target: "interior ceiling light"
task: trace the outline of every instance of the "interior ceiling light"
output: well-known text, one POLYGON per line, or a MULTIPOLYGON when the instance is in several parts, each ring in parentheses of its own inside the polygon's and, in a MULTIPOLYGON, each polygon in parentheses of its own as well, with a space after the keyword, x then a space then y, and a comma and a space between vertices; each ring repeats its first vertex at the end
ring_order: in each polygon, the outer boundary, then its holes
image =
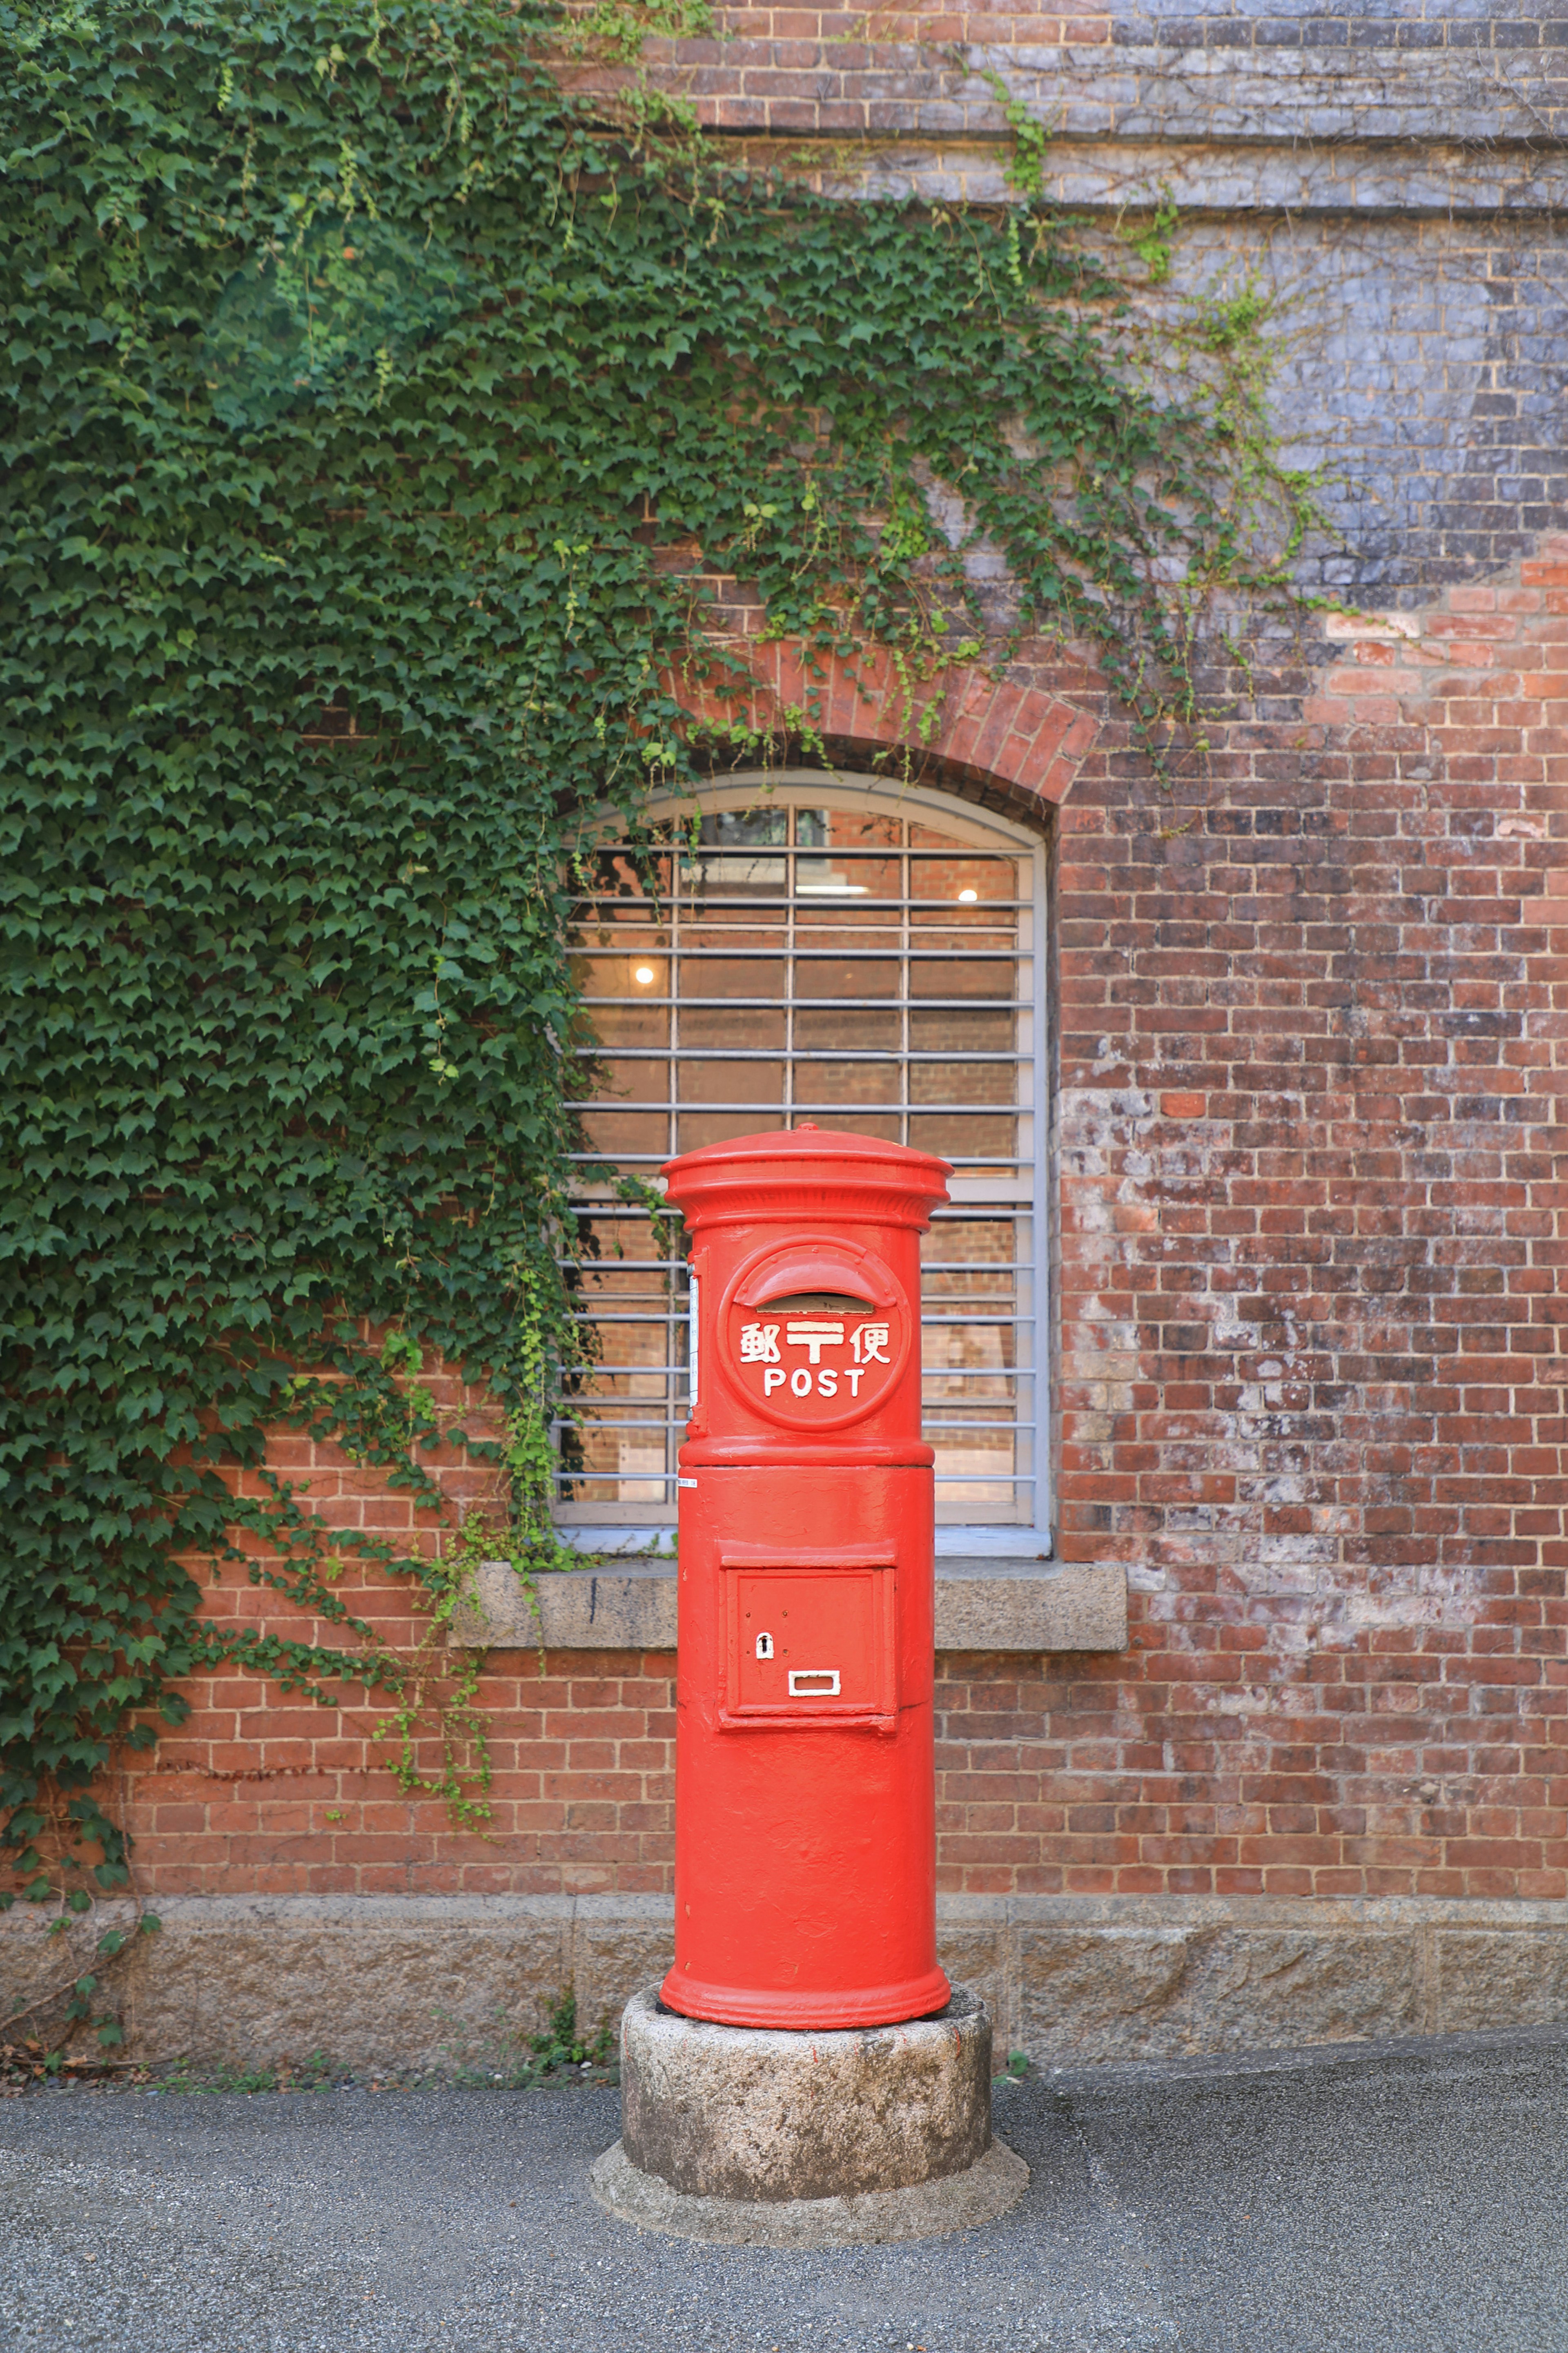
POLYGON ((976 902, 979 894, 974 888, 964 888, 958 894, 959 901, 963 903, 972 903, 976 902))
POLYGON ((838 880, 823 882, 801 882, 796 886, 800 895, 868 895, 870 886, 856 884, 838 880))
POLYGON ((644 964, 635 967, 633 976, 637 983, 643 986, 652 985, 656 977, 655 969, 650 965, 644 964))

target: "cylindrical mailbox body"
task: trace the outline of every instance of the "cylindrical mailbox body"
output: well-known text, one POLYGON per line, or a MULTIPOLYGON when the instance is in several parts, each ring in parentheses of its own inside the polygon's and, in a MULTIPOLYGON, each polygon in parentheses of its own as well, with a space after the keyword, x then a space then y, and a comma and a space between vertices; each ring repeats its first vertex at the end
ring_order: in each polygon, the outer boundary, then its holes
POLYGON ((895 1145, 807 1127, 713 1145, 667 1163, 668 1198, 686 1217, 691 1257, 693 1407, 680 1461, 675 1962, 661 1989, 667 2004, 688 2016, 742 2026, 827 2029, 890 2023, 940 2009, 950 1990, 935 1953, 932 1451, 921 1442, 919 1237, 945 1192, 946 1163, 895 1145))

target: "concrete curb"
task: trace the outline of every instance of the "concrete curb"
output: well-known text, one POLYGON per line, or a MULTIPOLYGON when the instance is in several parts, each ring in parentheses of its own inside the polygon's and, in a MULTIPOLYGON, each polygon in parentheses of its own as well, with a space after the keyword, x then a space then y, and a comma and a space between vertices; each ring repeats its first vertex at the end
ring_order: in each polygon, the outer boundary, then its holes
POLYGON ((608 2212, 644 2230, 713 2243, 800 2249, 913 2240, 978 2228, 999 2219, 1021 2199, 1029 2180, 1029 2168, 1016 2154, 994 2138, 984 2157, 962 2173, 908 2187, 839 2197, 774 2201, 738 2201, 684 2194, 633 2166, 619 2140, 589 2168, 594 2197, 608 2212))

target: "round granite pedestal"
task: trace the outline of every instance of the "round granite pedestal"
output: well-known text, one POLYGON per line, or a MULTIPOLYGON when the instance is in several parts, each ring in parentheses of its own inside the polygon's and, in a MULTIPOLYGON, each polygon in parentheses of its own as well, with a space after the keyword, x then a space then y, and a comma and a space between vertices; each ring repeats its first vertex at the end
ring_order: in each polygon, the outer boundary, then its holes
POLYGON ((1016 2202, 1027 2184, 1028 2168, 990 2133, 992 2031, 984 2005, 972 1991, 955 1987, 947 2008, 931 2018, 887 2027, 822 2032, 737 2028, 689 2020, 664 2008, 651 1987, 629 2002, 621 2025, 623 2137, 593 2166, 590 2181, 598 2202, 626 2220, 671 2234, 721 2242, 801 2246, 899 2240, 941 2234, 994 2220, 1016 2202))

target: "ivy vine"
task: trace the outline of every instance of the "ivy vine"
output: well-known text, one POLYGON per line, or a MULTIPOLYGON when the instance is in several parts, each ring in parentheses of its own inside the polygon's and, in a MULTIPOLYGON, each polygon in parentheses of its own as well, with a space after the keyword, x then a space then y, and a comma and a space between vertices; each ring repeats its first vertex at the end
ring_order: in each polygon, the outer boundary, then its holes
MULTIPOLYGON (((564 95, 549 65, 555 20, 533 0, 67 0, 0 11, 0 268, 9 341, 0 363, 0 863, 7 1007, 0 1044, 0 1814, 22 1892, 40 1901, 126 1884, 128 1851, 102 1792, 114 1744, 143 1748, 186 1715, 183 1678, 238 1664, 332 1704, 349 1683, 392 1694, 406 1786, 483 1807, 471 1681, 445 1698, 454 1741, 434 1782, 417 1762, 437 1663, 389 1652, 336 1589, 345 1555, 422 1588, 437 1630, 477 1547, 549 1567, 546 1371, 574 1351, 572 863, 606 804, 636 825, 648 786, 685 777, 704 751, 668 678, 726 678, 693 561, 758 583, 772 628, 823 652, 888 644, 908 674, 997 645, 964 558, 983 540, 1003 551, 1016 596, 1005 628, 1090 637, 1151 747, 1194 711, 1186 619, 1208 588, 1278 592, 1307 509, 1260 430, 1256 381, 1187 322, 1196 369, 1174 393, 1148 371, 1148 281, 1164 279, 1169 212, 1134 249, 1058 216, 1042 194, 1046 132, 1024 119, 1007 206, 843 205, 731 166, 647 92, 611 110, 564 95), (304 1482, 265 1471, 268 1430, 329 1438, 419 1502, 438 1506, 442 1451, 465 1443, 495 1466, 498 1503, 436 1553, 322 1525, 304 1482), (278 1622, 247 1630, 202 1613, 204 1561, 276 1593, 278 1622), (488 1386, 500 1430, 441 1416, 423 1381, 436 1359, 488 1386)), ((588 31, 624 58, 637 20, 612 7, 588 31)), ((689 0, 661 0, 660 26, 690 28, 689 0)))

